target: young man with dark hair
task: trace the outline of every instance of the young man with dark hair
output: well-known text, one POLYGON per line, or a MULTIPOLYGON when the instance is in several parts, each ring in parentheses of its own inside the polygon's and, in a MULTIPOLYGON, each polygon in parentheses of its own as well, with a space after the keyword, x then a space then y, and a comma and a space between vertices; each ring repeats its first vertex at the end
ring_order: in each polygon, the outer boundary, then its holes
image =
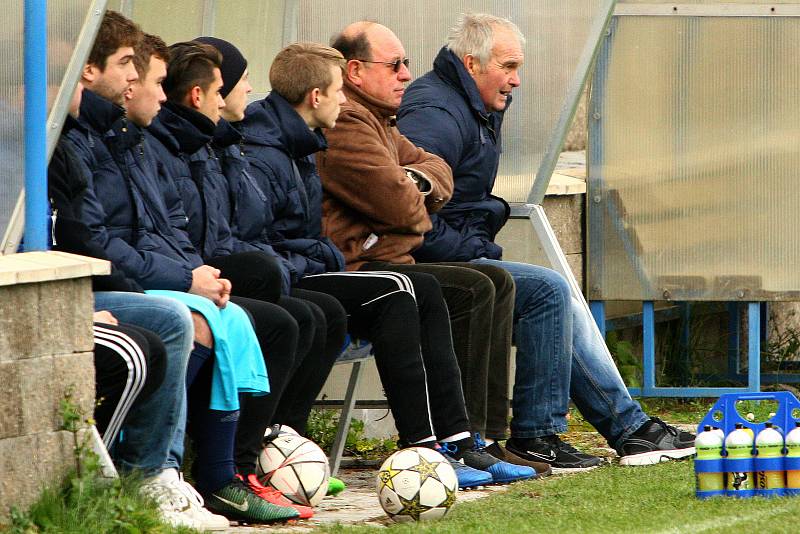
MULTIPOLYGON (((121 441, 112 445, 112 452, 119 467, 124 470, 139 470, 147 478, 143 490, 154 496, 165 520, 176 526, 219 529, 228 525, 224 518, 211 515, 189 497, 193 492, 182 483, 177 472, 179 465, 171 451, 182 438, 185 421, 185 376, 193 332, 192 318, 186 305, 169 298, 141 294, 141 286, 112 260, 112 276, 94 279, 95 309, 113 312, 113 319, 151 330, 164 342, 164 382, 126 420, 121 441)), ((110 157, 99 158, 93 147, 102 147, 101 134, 111 126, 111 119, 104 125, 90 114, 78 120, 68 117, 51 166, 50 185, 53 204, 53 232, 58 248, 106 259, 112 259, 103 245, 95 240, 93 223, 85 211, 94 188, 96 175, 114 168, 110 157)), ((111 100, 107 100, 90 91, 77 91, 70 112, 75 118, 84 107, 80 97, 95 102, 85 107, 108 106, 114 118, 122 114, 120 106, 138 76, 131 61, 140 36, 138 27, 117 13, 108 11, 98 30, 97 42, 83 71, 82 81, 111 100)), ((105 333, 110 344, 113 334, 105 333)))
MULTIPOLYGON (((201 255, 201 261, 220 269, 232 282, 233 301, 247 309, 253 318, 270 373, 272 394, 266 397, 249 398, 242 403, 241 422, 238 426, 234 452, 237 487, 226 486, 221 478, 198 478, 198 488, 206 497, 207 506, 231 517, 251 519, 235 505, 255 491, 249 480, 255 472, 255 463, 266 428, 273 419, 287 382, 296 368, 305 364, 309 374, 320 374, 323 382, 341 345, 343 335, 339 337, 336 353, 314 350, 317 326, 311 304, 281 294, 281 278, 277 261, 260 249, 234 254, 230 230, 220 203, 224 182, 219 165, 209 146, 223 101, 220 68, 221 56, 213 47, 195 42, 183 42, 170 46, 170 62, 164 84, 167 93, 175 97, 175 88, 184 88, 187 92, 178 100, 166 101, 157 118, 148 126, 143 149, 127 156, 142 159, 142 164, 157 169, 157 181, 172 194, 177 190, 185 214, 182 221, 191 247, 201 255), (293 333, 291 347, 286 342, 287 333, 293 333)), ((282 508, 286 501, 261 491, 259 497, 282 508)), ((294 506, 302 517, 310 517, 312 511, 307 507, 294 506)), ((306 413, 299 421, 305 425, 306 413)), ((198 425, 190 425, 190 429, 198 430, 198 425)), ((309 412, 313 398, 306 408, 309 412)))
MULTIPOLYGON (((221 480, 233 499, 247 502, 247 520, 264 521, 297 517, 297 510, 272 505, 240 488, 241 484, 235 477, 233 450, 240 393, 264 393, 269 390, 262 353, 247 314, 240 307, 229 303, 230 282, 220 277, 219 271, 203 264, 188 240, 173 224, 178 218, 164 208, 160 185, 146 182, 155 172, 127 157, 130 141, 136 134, 124 118, 124 110, 109 100, 120 93, 128 100, 143 85, 127 83, 123 91, 115 92, 119 78, 106 72, 84 70, 84 83, 101 94, 89 93, 80 110, 87 130, 81 135, 70 137, 79 148, 80 155, 92 172, 92 181, 84 202, 84 213, 96 241, 119 268, 152 294, 159 294, 184 303, 194 311, 196 345, 187 364, 184 358, 185 387, 206 399, 192 407, 192 420, 201 433, 195 436, 199 480, 221 480), (156 189, 155 197, 146 195, 147 188, 156 189)), ((174 403, 179 428, 173 433, 168 460, 170 467, 145 483, 144 489, 155 496, 164 515, 174 518, 173 522, 205 529, 226 527, 227 520, 203 510, 200 496, 179 477, 177 469, 182 459, 186 404, 183 396, 182 401, 174 403)), ((157 76, 157 69, 151 67, 146 74, 157 76)), ((134 66, 130 59, 126 65, 132 70, 134 66)))
POLYGON ((498 462, 473 446, 445 309, 438 283, 430 276, 381 272, 343 273, 344 261, 337 247, 321 235, 322 191, 312 154, 325 148, 325 139, 319 128, 334 126, 342 103, 341 54, 331 48, 312 43, 294 43, 278 53, 270 69, 271 95, 248 106, 241 126, 247 163, 245 178, 228 175, 235 198, 234 226, 242 240, 271 245, 284 259, 295 287, 328 293, 340 301, 349 314, 348 329, 353 335, 370 340, 375 350, 376 362, 398 429, 402 446, 417 445, 433 446, 438 439, 452 459, 462 488, 490 482, 508 482, 535 476, 535 471, 498 462))

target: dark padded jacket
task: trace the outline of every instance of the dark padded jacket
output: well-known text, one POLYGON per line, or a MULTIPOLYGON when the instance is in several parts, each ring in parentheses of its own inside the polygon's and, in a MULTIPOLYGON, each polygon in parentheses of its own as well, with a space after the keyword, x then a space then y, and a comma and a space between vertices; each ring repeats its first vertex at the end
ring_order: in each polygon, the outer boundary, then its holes
POLYGON ((474 82, 457 56, 443 47, 435 58, 433 70, 413 82, 407 89, 398 112, 398 129, 414 144, 443 158, 453 170, 454 190, 452 198, 437 214, 430 216, 434 227, 426 233, 423 245, 413 253, 416 260, 424 262, 443 261, 465 261, 482 257, 500 260, 503 250, 493 242, 496 235, 506 222, 510 214, 509 206, 504 200, 491 194, 497 172, 502 149, 500 132, 504 112, 487 112, 474 82))
POLYGON ((203 114, 184 106, 167 101, 147 131, 152 135, 153 161, 158 167, 163 179, 172 181, 179 192, 183 207, 188 219, 188 233, 192 243, 204 260, 229 255, 234 251, 233 238, 227 220, 226 208, 223 203, 227 197, 227 187, 217 156, 210 145, 216 125, 203 114))
MULTIPOLYGON (((92 239, 91 231, 82 218, 82 206, 85 193, 91 178, 91 172, 83 163, 71 141, 66 137, 66 133, 75 128, 82 129, 77 121, 68 116, 60 139, 55 149, 48 166, 48 195, 50 200, 51 220, 51 249, 102 259, 109 260, 105 250, 92 239)), ((142 292, 142 287, 111 262, 111 274, 92 277, 93 291, 111 291, 142 292)))
POLYGON ((164 193, 146 180, 151 171, 128 155, 141 139, 140 132, 124 120, 124 109, 85 89, 82 100, 79 123, 83 127, 70 130, 66 136, 72 142, 78 156, 91 173, 82 208, 82 217, 89 227, 94 241, 104 250, 108 258, 128 276, 146 289, 165 289, 185 291, 191 287, 193 269, 201 264, 199 257, 190 250, 185 251, 168 221, 169 217, 164 211, 154 210, 148 198, 163 199, 164 193))
POLYGON ((264 99, 250 104, 239 127, 244 136, 243 149, 249 163, 249 170, 236 189, 236 228, 245 241, 269 243, 288 263, 293 283, 307 275, 344 270, 344 258, 339 250, 328 238, 321 235, 322 188, 313 153, 326 149, 327 145, 321 130, 310 130, 302 118, 284 98, 273 92, 264 99))

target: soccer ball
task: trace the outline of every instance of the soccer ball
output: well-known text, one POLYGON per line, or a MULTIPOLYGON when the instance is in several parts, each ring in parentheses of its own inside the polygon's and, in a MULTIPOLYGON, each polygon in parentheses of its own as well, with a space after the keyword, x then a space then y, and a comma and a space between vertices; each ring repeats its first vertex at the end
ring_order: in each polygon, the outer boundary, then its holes
POLYGON ((281 430, 277 437, 265 445, 257 461, 257 474, 261 483, 272 487, 278 490, 295 503, 307 506, 316 506, 326 495, 330 473, 328 459, 319 446, 307 438, 281 430))
POLYGON ((397 522, 407 522, 437 519, 445 516, 455 501, 458 489, 458 481, 453 469, 441 454, 428 448, 412 447, 395 452, 383 463, 377 476, 377 492, 380 505, 390 518, 397 522))

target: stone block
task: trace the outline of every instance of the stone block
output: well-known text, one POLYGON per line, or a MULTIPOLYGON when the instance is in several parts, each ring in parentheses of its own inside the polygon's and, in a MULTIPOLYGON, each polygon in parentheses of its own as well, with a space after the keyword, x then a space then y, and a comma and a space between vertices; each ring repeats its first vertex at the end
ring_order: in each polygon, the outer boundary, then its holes
POLYGON ((60 401, 70 388, 73 392, 72 402, 78 405, 86 418, 92 416, 95 404, 95 380, 94 357, 92 352, 59 355, 53 358, 54 372, 53 390, 56 413, 60 401))
POLYGON ((543 207, 559 243, 565 254, 574 254, 583 252, 583 215, 584 195, 547 196, 543 203, 543 207))
POLYGON ((20 368, 20 362, 0 362, 0 395, 0 430, 0 440, 7 437, 18 436, 22 433, 23 424, 22 407, 20 401, 19 372, 20 368))
POLYGON ((44 488, 60 484, 68 472, 75 467, 72 440, 72 434, 65 432, 48 432, 18 437, 0 439, 0 524, 12 506, 25 509, 34 502, 44 488))
POLYGON ((4 286, 0 287, 0 361, 16 360, 40 355, 40 328, 38 328, 39 308, 39 290, 37 284, 18 284, 20 285, 4 286))
POLYGON ((61 354, 91 350, 93 346, 91 328, 93 305, 91 293, 91 283, 89 278, 80 278, 47 282, 39 284, 39 328, 42 338, 41 342, 51 354, 61 354))

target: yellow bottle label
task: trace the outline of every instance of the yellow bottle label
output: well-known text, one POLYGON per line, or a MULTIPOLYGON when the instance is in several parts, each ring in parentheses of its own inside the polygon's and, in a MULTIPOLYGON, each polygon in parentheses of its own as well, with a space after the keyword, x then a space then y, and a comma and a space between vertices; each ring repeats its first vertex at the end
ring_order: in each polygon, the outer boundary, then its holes
POLYGON ((757 488, 761 490, 780 489, 784 488, 784 472, 780 471, 761 471, 756 473, 757 488))
POLYGON ((696 486, 698 491, 720 491, 725 489, 724 473, 717 473, 710 472, 706 473, 696 473, 696 486))
POLYGON ((791 471, 786 471, 786 487, 793 489, 800 489, 800 471, 796 470, 791 471))

